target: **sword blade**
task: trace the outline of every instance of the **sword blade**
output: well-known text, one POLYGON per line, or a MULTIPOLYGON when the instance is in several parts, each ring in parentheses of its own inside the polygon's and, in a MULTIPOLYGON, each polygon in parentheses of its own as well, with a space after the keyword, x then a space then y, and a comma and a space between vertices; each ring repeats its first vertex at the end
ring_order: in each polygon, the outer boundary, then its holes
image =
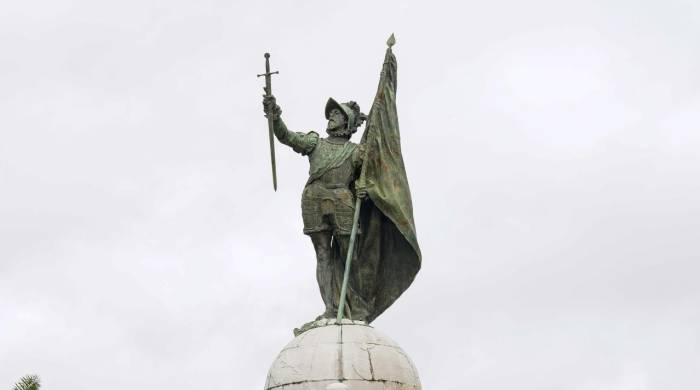
POLYGON ((276 164, 275 155, 274 135, 273 132, 273 120, 271 116, 268 119, 269 138, 270 146, 271 164, 273 184, 273 188, 276 192, 277 188, 276 164))

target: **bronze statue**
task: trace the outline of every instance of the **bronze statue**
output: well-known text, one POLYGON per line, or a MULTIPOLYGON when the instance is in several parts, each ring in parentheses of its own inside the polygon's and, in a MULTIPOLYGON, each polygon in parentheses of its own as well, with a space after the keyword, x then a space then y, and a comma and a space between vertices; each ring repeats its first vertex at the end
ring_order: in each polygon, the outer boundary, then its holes
MULTIPOLYGON (((388 44, 377 93, 369 115, 365 115, 355 101, 340 103, 329 97, 325 107, 327 137, 322 137, 316 132, 294 132, 289 130, 281 117, 282 112, 271 92, 268 54, 266 54, 266 84, 263 107, 274 134, 279 141, 309 159, 310 167, 308 180, 302 194, 302 215, 305 234, 310 236, 316 253, 317 265, 316 276, 326 310, 316 319, 344 317, 369 323, 391 305, 411 283, 420 267, 421 257, 415 233, 410 194, 401 153, 398 123, 395 103, 396 81, 396 60, 391 48, 394 43, 393 33, 388 44), (367 119, 367 125, 360 144, 351 142, 350 138, 367 119)), ((274 148, 271 144, 274 176, 274 148)))

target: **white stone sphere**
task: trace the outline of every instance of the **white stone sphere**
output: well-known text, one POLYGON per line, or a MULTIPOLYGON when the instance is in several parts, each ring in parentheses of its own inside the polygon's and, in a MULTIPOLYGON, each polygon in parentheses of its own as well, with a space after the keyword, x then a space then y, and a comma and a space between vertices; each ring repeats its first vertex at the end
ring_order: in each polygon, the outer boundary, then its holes
POLYGON ((279 353, 268 373, 265 390, 326 390, 329 385, 341 383, 349 390, 421 390, 418 373, 409 357, 395 342, 369 326, 344 320, 342 325, 330 324, 313 328, 301 334, 293 340, 279 353))

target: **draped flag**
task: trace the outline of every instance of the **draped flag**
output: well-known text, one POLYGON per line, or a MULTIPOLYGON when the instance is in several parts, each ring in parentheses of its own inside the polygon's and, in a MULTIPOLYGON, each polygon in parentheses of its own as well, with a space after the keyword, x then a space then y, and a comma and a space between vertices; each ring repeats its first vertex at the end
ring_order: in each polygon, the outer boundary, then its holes
POLYGON ((421 266, 421 252, 417 241, 410 192, 401 151, 400 136, 396 105, 397 73, 397 62, 391 48, 394 42, 392 34, 385 56, 377 92, 369 114, 366 130, 361 140, 366 152, 357 188, 366 188, 369 199, 362 203, 360 218, 361 233, 358 238, 358 254, 354 282, 359 284, 360 294, 364 296, 370 308, 368 320, 372 321, 388 308, 410 286, 421 266))

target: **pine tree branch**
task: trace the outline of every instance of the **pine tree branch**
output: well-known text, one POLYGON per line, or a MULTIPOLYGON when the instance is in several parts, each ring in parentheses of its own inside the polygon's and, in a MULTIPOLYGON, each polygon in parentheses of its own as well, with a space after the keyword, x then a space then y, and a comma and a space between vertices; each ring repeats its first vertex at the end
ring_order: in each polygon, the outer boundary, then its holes
POLYGON ((14 386, 13 390, 40 390, 40 378, 36 375, 26 375, 19 380, 14 386))

